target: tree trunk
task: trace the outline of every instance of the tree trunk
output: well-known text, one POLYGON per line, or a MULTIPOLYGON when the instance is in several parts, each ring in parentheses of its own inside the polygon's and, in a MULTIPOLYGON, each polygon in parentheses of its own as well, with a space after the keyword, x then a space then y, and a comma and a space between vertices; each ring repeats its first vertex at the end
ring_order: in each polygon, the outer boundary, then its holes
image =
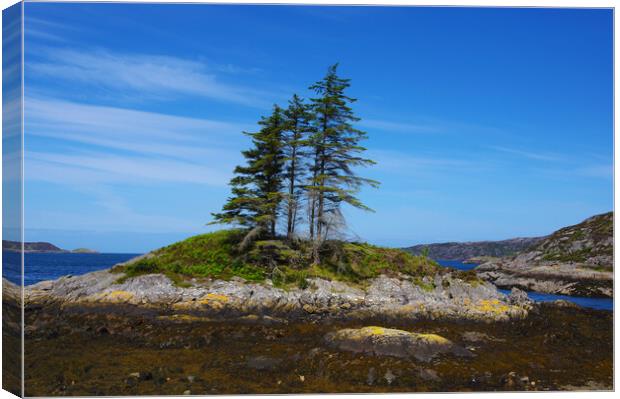
POLYGON ((315 160, 313 170, 313 177, 311 186, 313 187, 310 192, 311 196, 310 201, 310 215, 309 226, 310 240, 313 240, 315 235, 315 219, 316 201, 316 197, 317 191, 315 190, 316 184, 317 186, 316 180, 319 162, 319 158, 320 150, 317 145, 317 147, 315 150, 315 160))
POLYGON ((289 177, 289 188, 288 209, 287 232, 287 239, 291 240, 293 237, 295 223, 293 210, 294 204, 295 181, 296 155, 296 147, 293 147, 291 157, 291 171, 289 177))

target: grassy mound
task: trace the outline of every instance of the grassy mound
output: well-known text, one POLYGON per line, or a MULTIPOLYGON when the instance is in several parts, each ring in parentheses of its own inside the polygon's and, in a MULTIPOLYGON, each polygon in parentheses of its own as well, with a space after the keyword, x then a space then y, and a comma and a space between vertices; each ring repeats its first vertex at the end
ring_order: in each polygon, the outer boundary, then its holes
POLYGON ((223 230, 196 236, 156 250, 150 256, 115 267, 113 271, 126 273, 123 279, 145 274, 162 273, 167 275, 178 284, 184 285, 187 278, 204 277, 227 279, 237 276, 250 281, 262 281, 269 278, 278 286, 296 285, 305 289, 308 277, 316 277, 358 283, 381 274, 394 274, 401 273, 414 277, 414 281, 421 281, 422 277, 436 274, 439 266, 433 261, 424 257, 412 255, 400 250, 379 247, 364 243, 357 243, 338 241, 329 241, 324 244, 321 253, 322 264, 313 264, 311 256, 311 243, 303 240, 288 242, 281 240, 267 240, 254 242, 251 247, 243 251, 239 251, 239 245, 245 233, 243 230, 223 230))

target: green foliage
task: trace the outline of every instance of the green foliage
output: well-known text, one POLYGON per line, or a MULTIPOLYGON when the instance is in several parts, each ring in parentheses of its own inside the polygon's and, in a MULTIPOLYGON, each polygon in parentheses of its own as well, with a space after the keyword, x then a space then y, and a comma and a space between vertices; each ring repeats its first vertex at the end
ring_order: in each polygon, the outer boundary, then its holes
MULTIPOLYGON (((213 213, 213 223, 236 225, 248 228, 248 236, 253 239, 276 238, 276 228, 280 214, 286 215, 286 236, 289 241, 295 239, 300 206, 305 198, 309 205, 309 237, 313 241, 313 261, 318 264, 321 247, 329 232, 345 223, 340 208, 343 203, 360 209, 371 210, 355 196, 363 185, 378 186, 379 182, 357 176, 357 168, 376 164, 361 155, 367 150, 359 144, 368 135, 352 125, 359 120, 349 106, 357 100, 344 93, 350 87, 350 80, 338 77, 337 64, 330 67, 325 77, 309 88, 317 95, 307 104, 298 96, 294 94, 285 111, 276 104, 270 117, 263 117, 259 123, 261 129, 255 133, 245 133, 252 138, 252 148, 242 152, 247 164, 235 168, 230 184, 232 194, 224 205, 220 213, 213 213)), ((246 239, 240 245, 244 248, 248 246, 250 240, 246 239)))
POLYGON ((475 285, 482 283, 482 281, 478 276, 475 270, 471 269, 466 271, 460 270, 455 273, 455 277, 464 281, 470 284, 475 285))
POLYGON ((259 132, 246 134, 252 138, 253 148, 242 152, 247 162, 247 166, 237 166, 234 171, 235 175, 230 182, 233 196, 229 198, 221 213, 213 213, 214 223, 235 224, 247 227, 255 227, 260 226, 264 232, 268 232, 271 237, 275 237, 278 208, 284 196, 281 191, 283 182, 283 167, 285 159, 283 151, 283 131, 286 126, 283 111, 279 106, 275 105, 272 114, 258 122, 261 127, 259 132))
MULTIPOLYGON (((367 134, 351 125, 359 120, 350 106, 356 99, 349 97, 345 92, 350 85, 350 80, 341 78, 337 74, 338 63, 330 67, 324 78, 310 87, 318 96, 311 99, 311 105, 314 116, 313 120, 315 132, 310 139, 313 156, 311 170, 312 174, 309 187, 311 202, 310 238, 316 233, 319 243, 325 233, 327 214, 335 214, 341 217, 340 204, 345 203, 357 208, 370 211, 355 195, 364 184, 378 187, 379 182, 358 176, 356 172, 356 168, 376 164, 372 160, 364 158, 362 154, 366 149, 360 145, 361 141, 367 138, 367 134)), ((317 264, 319 260, 319 252, 315 251, 314 257, 317 264)))
POLYGON ((426 260, 420 257, 414 256, 400 250, 379 247, 364 243, 349 243, 337 241, 330 241, 325 245, 321 258, 323 262, 314 269, 319 269, 317 275, 322 277, 355 282, 359 282, 383 274, 393 275, 399 273, 412 276, 419 276, 434 275, 438 270, 438 266, 435 262, 426 260))
POLYGON ((399 273, 416 277, 432 276, 439 270, 439 266, 433 261, 409 254, 400 250, 379 247, 364 243, 352 243, 340 241, 328 241, 322 250, 322 264, 312 263, 312 243, 302 240, 291 243, 280 240, 260 240, 244 251, 239 250, 239 243, 247 233, 243 230, 223 230, 212 233, 196 236, 160 249, 149 256, 114 269, 115 272, 124 272, 121 282, 130 277, 146 274, 161 273, 166 275, 179 285, 187 285, 187 278, 195 277, 199 278, 204 277, 227 279, 237 276, 250 281, 261 281, 270 277, 276 286, 308 288, 307 279, 314 277, 358 283, 381 274, 395 275, 399 273))
POLYGON ((422 288, 424 291, 431 292, 436 288, 434 284, 435 283, 430 282, 428 283, 424 281, 423 280, 420 276, 415 276, 413 283, 418 286, 422 288))
POLYGON ((242 230, 224 230, 196 236, 155 251, 151 257, 142 259, 124 266, 122 270, 128 278, 142 274, 163 273, 175 280, 181 280, 180 276, 199 277, 207 277, 228 279, 234 276, 238 276, 251 281, 262 281, 265 277, 265 271, 258 267, 242 262, 236 252, 236 246, 243 235, 242 230))
POLYGON ((296 225, 299 218, 298 213, 305 190, 307 166, 305 165, 308 154, 308 136, 315 130, 310 123, 314 117, 309 107, 300 97, 295 94, 289 102, 289 106, 284 112, 286 120, 283 135, 283 150, 285 158, 285 168, 284 172, 286 181, 285 210, 287 222, 287 237, 289 240, 294 237, 296 225))
POLYGON ((429 252, 430 250, 428 246, 426 246, 422 249, 421 254, 421 256, 424 258, 428 258, 429 256, 429 252))

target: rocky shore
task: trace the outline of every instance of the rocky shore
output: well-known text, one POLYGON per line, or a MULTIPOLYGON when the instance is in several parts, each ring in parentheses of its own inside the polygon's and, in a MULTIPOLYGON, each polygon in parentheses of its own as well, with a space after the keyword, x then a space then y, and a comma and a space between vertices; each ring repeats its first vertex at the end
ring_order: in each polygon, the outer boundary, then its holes
MULTIPOLYGON (((378 317, 415 320, 420 318, 499 321, 525 318, 531 303, 520 295, 506 296, 498 292, 492 284, 478 281, 467 282, 450 273, 440 274, 417 281, 405 275, 391 277, 383 275, 358 285, 316 278, 308 279, 307 288, 277 288, 269 280, 259 283, 249 282, 237 277, 228 280, 206 279, 192 279, 187 286, 178 286, 163 274, 146 274, 121 281, 122 274, 105 270, 72 277, 65 277, 52 281, 45 281, 25 288, 24 295, 27 307, 57 305, 64 309, 75 308, 120 308, 124 312, 128 311, 156 313, 164 317, 182 317, 186 315, 222 318, 252 315, 298 319, 312 318, 363 319, 378 317)), ((4 280, 5 287, 12 284, 4 280)))
MULTIPOLYGON (((367 392, 600 389, 611 389, 612 341, 611 314, 561 305, 534 305, 522 291, 514 290, 508 297, 498 292, 491 283, 468 282, 451 273, 438 274, 419 283, 403 276, 382 275, 359 286, 321 279, 311 279, 307 288, 275 288, 270 282, 252 283, 236 278, 225 280, 195 279, 182 288, 161 274, 142 275, 119 282, 120 275, 106 270, 32 285, 25 288, 26 392, 27 396, 94 395, 367 392), (575 372, 576 361, 587 371, 575 372)), ((8 316, 18 308, 10 306, 12 295, 20 292, 5 280, 3 309, 8 316)), ((18 339, 5 317, 3 335, 7 343, 18 339)))
POLYGON ((613 297, 613 271, 600 271, 582 267, 576 263, 541 262, 529 263, 520 263, 519 258, 511 261, 499 261, 484 263, 476 268, 479 277, 494 284, 498 287, 507 289, 518 288, 523 290, 554 294, 587 297, 613 297))
POLYGON ((527 251, 511 257, 491 259, 476 268, 477 276, 502 288, 517 288, 545 293, 593 297, 613 297, 613 212, 592 217, 579 224, 558 230, 527 251))

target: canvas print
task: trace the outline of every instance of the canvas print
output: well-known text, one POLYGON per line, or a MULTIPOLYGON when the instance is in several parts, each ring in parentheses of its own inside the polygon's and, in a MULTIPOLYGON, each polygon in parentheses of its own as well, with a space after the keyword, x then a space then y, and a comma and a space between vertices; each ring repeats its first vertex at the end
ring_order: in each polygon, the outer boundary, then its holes
POLYGON ((351 393, 613 390, 613 10, 580 8, 508 8, 24 2, 3 10, 3 388, 19 396, 83 396, 351 393))

